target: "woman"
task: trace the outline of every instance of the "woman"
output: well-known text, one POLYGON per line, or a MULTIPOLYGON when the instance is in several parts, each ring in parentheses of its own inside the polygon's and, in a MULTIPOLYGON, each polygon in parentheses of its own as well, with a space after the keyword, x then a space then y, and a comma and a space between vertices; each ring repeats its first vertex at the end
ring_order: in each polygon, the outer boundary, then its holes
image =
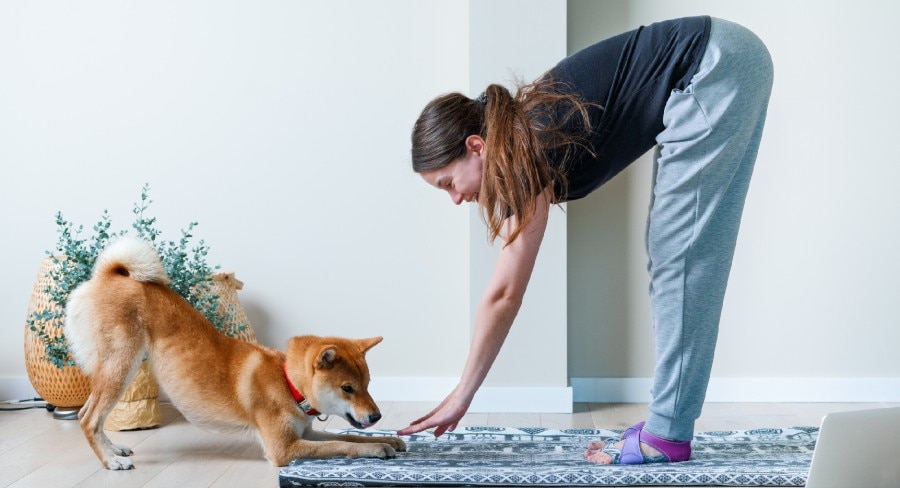
POLYGON ((653 186, 646 235, 651 302, 657 355, 649 418, 626 431, 619 443, 592 443, 584 454, 589 461, 600 463, 680 462, 689 459, 695 420, 699 417, 709 380, 722 305, 744 202, 763 128, 772 82, 772 63, 764 44, 750 31, 734 23, 708 17, 692 17, 657 23, 602 41, 567 58, 534 83, 519 88, 514 96, 501 85, 492 85, 475 101, 457 93, 438 97, 427 105, 412 130, 412 167, 430 184, 449 193, 454 203, 478 202, 492 240, 501 235, 505 242, 477 313, 470 351, 459 384, 436 409, 397 433, 405 435, 434 427, 436 437, 456 427, 491 367, 517 314, 541 244, 550 205, 585 197, 655 146, 653 186))

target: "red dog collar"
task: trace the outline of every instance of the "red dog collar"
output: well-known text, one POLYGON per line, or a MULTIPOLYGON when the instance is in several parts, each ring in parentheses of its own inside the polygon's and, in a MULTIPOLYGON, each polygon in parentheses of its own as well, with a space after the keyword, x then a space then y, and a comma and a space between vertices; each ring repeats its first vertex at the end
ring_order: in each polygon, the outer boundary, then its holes
POLYGON ((289 378, 287 368, 287 363, 285 362, 283 367, 287 384, 294 399, 301 410, 309 416, 316 416, 321 414, 312 407, 308 401, 292 383, 289 378))

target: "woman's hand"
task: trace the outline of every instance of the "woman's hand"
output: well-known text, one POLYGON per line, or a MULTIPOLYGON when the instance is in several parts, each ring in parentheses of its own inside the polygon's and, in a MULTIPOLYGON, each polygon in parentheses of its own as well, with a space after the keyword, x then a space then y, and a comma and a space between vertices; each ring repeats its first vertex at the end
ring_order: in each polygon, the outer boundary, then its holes
POLYGON ((452 392, 433 410, 424 416, 412 422, 409 426, 404 429, 397 431, 397 435, 410 435, 430 428, 435 427, 434 433, 435 437, 439 437, 448 431, 454 431, 459 422, 468 410, 471 400, 461 400, 458 398, 458 388, 452 392))

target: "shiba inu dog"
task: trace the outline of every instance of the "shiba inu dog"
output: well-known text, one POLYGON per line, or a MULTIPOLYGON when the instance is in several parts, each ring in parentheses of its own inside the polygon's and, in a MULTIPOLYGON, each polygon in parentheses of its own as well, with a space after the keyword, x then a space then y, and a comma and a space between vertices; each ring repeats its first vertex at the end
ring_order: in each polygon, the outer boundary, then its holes
POLYGON ((196 424, 219 428, 254 429, 258 435, 269 462, 280 467, 297 458, 364 457, 391 458, 406 447, 399 437, 371 437, 336 434, 312 430, 311 416, 321 414, 339 415, 358 428, 370 427, 382 417, 367 389, 370 377, 364 354, 383 339, 379 337, 358 340, 330 337, 301 336, 290 339, 285 352, 221 335, 207 319, 167 286, 169 281, 156 250, 146 241, 121 237, 99 255, 91 279, 78 287, 69 297, 66 313, 65 332, 76 362, 92 379, 92 392, 79 413, 80 425, 92 449, 107 469, 133 469, 130 448, 112 443, 101 428, 144 358, 148 357, 155 377, 185 418, 196 424))

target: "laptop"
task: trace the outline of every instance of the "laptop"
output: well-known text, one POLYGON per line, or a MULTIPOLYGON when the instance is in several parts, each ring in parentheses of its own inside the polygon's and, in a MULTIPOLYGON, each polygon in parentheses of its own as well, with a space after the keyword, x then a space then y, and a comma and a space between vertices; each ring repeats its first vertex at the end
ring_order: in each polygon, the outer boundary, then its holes
POLYGON ((829 414, 823 418, 811 465, 806 488, 879 488, 900 488, 900 407, 835 413, 829 414))

